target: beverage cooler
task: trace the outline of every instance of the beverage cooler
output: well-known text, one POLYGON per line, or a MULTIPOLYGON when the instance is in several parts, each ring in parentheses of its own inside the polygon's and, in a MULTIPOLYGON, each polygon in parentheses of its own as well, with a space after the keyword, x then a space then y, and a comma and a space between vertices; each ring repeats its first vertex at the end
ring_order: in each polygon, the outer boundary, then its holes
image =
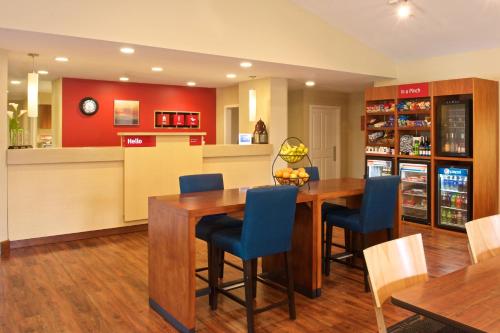
POLYGON ((446 165, 442 164, 437 166, 437 182, 438 190, 436 194, 436 217, 437 225, 444 228, 463 230, 465 229, 465 223, 471 219, 472 215, 472 188, 471 184, 472 174, 472 166, 467 164, 453 165, 446 165))
POLYGON ((375 177, 382 176, 389 176, 394 174, 394 159, 390 158, 376 157, 366 157, 366 171, 365 178, 375 177))
POLYGON ((472 95, 460 95, 456 96, 436 97, 437 113, 437 146, 437 156, 460 157, 472 157, 472 95))
POLYGON ((407 159, 409 160, 399 160, 399 174, 401 178, 401 216, 402 220, 425 224, 430 224, 430 170, 430 163, 407 159))

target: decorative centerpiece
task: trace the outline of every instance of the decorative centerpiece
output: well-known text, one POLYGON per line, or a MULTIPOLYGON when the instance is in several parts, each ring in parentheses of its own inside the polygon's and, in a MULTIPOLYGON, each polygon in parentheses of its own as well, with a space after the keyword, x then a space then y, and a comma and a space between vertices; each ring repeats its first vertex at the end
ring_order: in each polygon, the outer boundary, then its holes
POLYGON ((268 135, 265 123, 260 119, 257 121, 253 135, 253 143, 256 144, 267 144, 268 142, 268 135))
POLYGON ((295 137, 289 137, 283 141, 279 152, 274 159, 272 167, 273 177, 275 181, 275 184, 286 185, 302 186, 308 183, 310 179, 310 176, 303 167, 295 169, 289 167, 281 169, 275 171, 275 164, 278 157, 290 164, 298 163, 306 157, 309 163, 309 166, 313 166, 308 155, 308 149, 300 139, 295 137))
POLYGON ((23 116, 27 113, 27 110, 19 110, 19 105, 16 103, 8 103, 12 110, 8 110, 7 113, 9 120, 9 126, 10 142, 9 149, 29 148, 30 146, 24 145, 24 131, 21 125, 21 121, 23 116))

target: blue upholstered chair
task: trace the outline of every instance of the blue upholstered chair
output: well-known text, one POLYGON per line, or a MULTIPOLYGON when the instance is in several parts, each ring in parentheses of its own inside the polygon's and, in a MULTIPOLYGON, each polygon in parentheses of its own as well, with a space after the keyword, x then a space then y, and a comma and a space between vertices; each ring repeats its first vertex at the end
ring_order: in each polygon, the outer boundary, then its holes
MULTIPOLYGON (((295 319, 296 315, 295 310, 292 268, 292 264, 290 254, 298 188, 291 186, 277 186, 247 190, 245 213, 242 227, 222 230, 212 234, 212 242, 213 250, 210 264, 215 266, 211 272, 216 272, 221 264, 220 257, 217 251, 226 251, 242 259, 244 269, 245 301, 219 287, 216 273, 212 273, 211 280, 211 302, 213 311, 217 308, 217 296, 219 292, 246 306, 248 332, 254 332, 254 314, 264 309, 254 309, 253 300, 255 296, 256 280, 256 262, 259 257, 284 254, 285 265, 287 273, 288 302, 290 319, 295 319)), ((265 310, 282 305, 280 302, 265 310)))
MULTIPOLYGON (((220 214, 216 215, 203 216, 197 224, 195 229, 196 237, 207 242, 208 261, 210 259, 210 255, 212 251, 211 240, 212 233, 218 230, 241 227, 241 221, 235 219, 230 217, 225 214, 220 214)), ((181 194, 220 190, 224 189, 223 177, 222 174, 200 174, 198 175, 188 175, 179 177, 180 190, 181 194)), ((197 273, 204 270, 210 269, 210 264, 209 267, 197 268, 196 271, 197 273)), ((223 277, 223 271, 222 268, 219 272, 219 277, 223 277)), ((199 275, 196 276, 200 277, 208 282, 208 280, 199 275)), ((221 258, 223 261, 224 255, 222 251, 221 258)))
MULTIPOLYGON (((331 254, 333 226, 361 234, 361 251, 365 250, 367 243, 367 235, 376 232, 386 230, 388 239, 392 239, 392 233, 394 222, 397 203, 398 191, 400 180, 400 176, 385 176, 381 177, 367 178, 361 208, 359 209, 350 209, 346 208, 338 209, 328 213, 326 219, 326 254, 324 260, 326 269, 325 274, 329 276, 330 268, 330 261, 335 259, 331 254)), ((365 290, 369 291, 367 280, 366 266, 363 260, 363 266, 365 282, 365 290)))

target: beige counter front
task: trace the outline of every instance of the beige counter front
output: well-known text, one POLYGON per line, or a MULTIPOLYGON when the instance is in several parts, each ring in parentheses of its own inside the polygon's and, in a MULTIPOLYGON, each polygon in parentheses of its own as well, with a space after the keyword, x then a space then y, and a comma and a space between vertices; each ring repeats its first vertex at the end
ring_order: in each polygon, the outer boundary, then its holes
POLYGON ((189 136, 183 135, 158 138, 156 150, 152 148, 124 148, 120 147, 98 148, 68 148, 8 150, 8 223, 10 240, 17 240, 119 227, 148 222, 144 213, 148 195, 178 193, 178 176, 182 174, 219 172, 224 174, 225 188, 270 184, 270 173, 272 158, 272 145, 239 146, 235 145, 217 145, 189 146, 189 136), (137 194, 125 197, 127 192, 137 194))

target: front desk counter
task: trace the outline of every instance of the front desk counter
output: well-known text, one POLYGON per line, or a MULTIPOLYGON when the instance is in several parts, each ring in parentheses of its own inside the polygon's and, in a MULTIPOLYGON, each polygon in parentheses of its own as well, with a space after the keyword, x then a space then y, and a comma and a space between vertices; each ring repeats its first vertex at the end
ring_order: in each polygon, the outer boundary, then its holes
POLYGON ((178 177, 183 174, 198 173, 223 173, 225 188, 231 188, 267 184, 271 182, 272 145, 253 145, 249 146, 227 145, 208 145, 190 146, 189 141, 190 133, 178 133, 158 136, 155 147, 130 148, 116 147, 82 148, 59 148, 12 150, 7 150, 8 170, 8 208, 9 240, 14 241, 129 226, 147 222, 147 197, 157 195, 178 193, 178 177))

